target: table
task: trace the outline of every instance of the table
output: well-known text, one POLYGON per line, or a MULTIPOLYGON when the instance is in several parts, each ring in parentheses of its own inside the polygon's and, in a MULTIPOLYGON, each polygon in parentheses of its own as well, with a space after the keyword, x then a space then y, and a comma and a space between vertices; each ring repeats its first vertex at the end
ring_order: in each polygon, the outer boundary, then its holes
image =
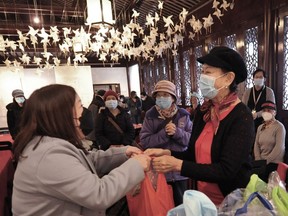
MULTIPOLYGON (((9 199, 11 202, 12 188, 13 183, 14 167, 12 161, 12 152, 9 150, 2 150, 4 151, 0 151, 0 216, 8 216, 11 208, 11 206, 9 206, 9 199)), ((3 141, 9 141, 13 144, 13 141, 10 135, 11 134, 0 134, 0 142, 3 141)))

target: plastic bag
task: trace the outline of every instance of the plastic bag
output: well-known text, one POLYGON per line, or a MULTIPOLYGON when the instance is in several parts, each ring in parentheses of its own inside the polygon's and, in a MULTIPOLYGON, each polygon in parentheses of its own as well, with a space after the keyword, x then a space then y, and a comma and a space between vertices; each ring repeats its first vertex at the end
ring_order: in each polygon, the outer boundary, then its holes
POLYGON ((186 190, 183 197, 183 204, 180 205, 170 210, 167 214, 167 216, 217 216, 217 209, 213 202, 203 193, 195 190, 186 190))
POLYGON ((218 216, 248 216, 263 215, 267 216, 272 215, 276 215, 276 212, 271 204, 268 199, 267 199, 262 195, 258 192, 254 192, 250 194, 246 201, 244 201, 244 193, 245 189, 236 189, 231 193, 227 196, 225 198, 218 208, 218 216))
POLYGON ((266 182, 265 182, 258 177, 258 175, 254 174, 252 176, 251 174, 250 180, 248 184, 245 189, 244 194, 244 201, 247 201, 248 197, 254 192, 261 192, 262 194, 266 194, 267 192, 267 186, 266 182))
POLYGON ((288 194, 284 189, 279 186, 275 187, 274 187, 272 191, 272 198, 273 202, 277 209, 278 214, 281 216, 286 216, 288 213, 288 194))
POLYGON ((276 215, 273 207, 271 204, 264 196, 257 192, 253 192, 248 198, 244 205, 240 208, 236 210, 235 215, 235 216, 242 215, 255 215, 259 214, 264 215, 276 215), (258 198, 262 205, 258 204, 260 205, 255 204, 249 209, 249 213, 248 210, 248 205, 256 198, 258 198))
POLYGON ((268 184, 260 179, 257 175, 253 174, 250 178, 249 182, 245 189, 237 189, 225 197, 225 198, 218 208, 218 215, 226 216, 227 215, 235 215, 237 209, 241 208, 247 204, 248 212, 242 215, 275 215, 276 213, 282 216, 287 215, 288 197, 287 193, 284 188, 285 188, 276 170, 269 175, 268 184), (267 208, 268 205, 263 205, 263 200, 270 202, 274 209, 267 208), (256 191, 259 195, 255 196, 256 191), (256 196, 259 199, 254 199, 256 196), (285 214, 281 213, 285 211, 285 214), (254 198, 250 198, 254 196, 254 198))
POLYGON ((129 211, 131 216, 166 216, 167 212, 174 207, 173 194, 172 187, 166 183, 166 179, 163 173, 157 173, 150 171, 145 174, 145 179, 142 181, 140 189, 137 194, 128 193, 126 196, 128 203, 129 211), (157 182, 157 184, 154 183, 157 182))
POLYGON ((272 196, 272 192, 275 187, 279 187, 281 188, 285 191, 286 189, 285 184, 281 179, 277 171, 274 171, 270 173, 268 182, 267 187, 268 195, 270 199, 272 196))

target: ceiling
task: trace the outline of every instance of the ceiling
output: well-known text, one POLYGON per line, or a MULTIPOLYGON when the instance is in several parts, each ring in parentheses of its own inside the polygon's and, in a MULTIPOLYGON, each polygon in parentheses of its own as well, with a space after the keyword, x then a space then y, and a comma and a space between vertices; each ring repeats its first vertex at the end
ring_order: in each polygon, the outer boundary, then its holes
MULTIPOLYGON (((42 20, 39 26, 44 27, 56 26, 59 27, 65 27, 69 26, 74 27, 78 27, 84 24, 87 17, 86 8, 86 0, 8 0, 2 0, 0 3, 0 17, 1 21, 0 26, 0 34, 9 35, 16 34, 15 28, 21 31, 27 30, 27 26, 30 25, 37 27, 37 25, 33 24, 33 17, 38 14, 42 20)), ((114 0, 115 8, 116 25, 122 25, 130 22, 133 8, 140 13, 138 20, 141 26, 144 26, 146 15, 155 13, 153 12, 158 12, 158 0, 114 0)), ((174 22, 178 15, 184 7, 189 12, 206 0, 164 0, 162 15, 166 17, 173 14, 174 22)))
MULTIPOLYGON (((85 26, 87 16, 86 7, 86 0, 2 0, 0 3, 0 35, 2 35, 6 38, 13 39, 18 37, 16 29, 20 30, 21 32, 26 33, 29 31, 28 26, 40 29, 43 27, 49 32, 50 26, 56 26, 60 29, 67 27, 71 27, 72 29, 76 29, 82 26, 87 30, 89 26, 85 26), (36 14, 40 17, 40 24, 34 24, 33 19, 36 14)), ((141 14, 139 16, 136 21, 144 28, 146 20, 146 15, 151 14, 159 13, 158 4, 158 0, 114 0, 115 12, 114 17, 116 17, 116 22, 115 27, 121 29, 125 24, 130 22, 133 8, 134 9, 141 14)), ((200 6, 213 0, 163 0, 164 4, 163 5, 162 16, 167 17, 173 14, 172 21, 177 21, 179 13, 185 8, 186 10, 190 12, 196 9, 200 6)), ((3 60, 8 56, 2 54, 2 60, 0 57, 0 64, 2 64, 3 60)), ((33 55, 34 50, 28 50, 28 55, 33 55)), ((21 53, 14 52, 13 55, 21 55, 21 53)), ((52 52, 57 52, 57 47, 56 46, 52 52)), ((56 56, 60 56, 59 52, 56 56)))

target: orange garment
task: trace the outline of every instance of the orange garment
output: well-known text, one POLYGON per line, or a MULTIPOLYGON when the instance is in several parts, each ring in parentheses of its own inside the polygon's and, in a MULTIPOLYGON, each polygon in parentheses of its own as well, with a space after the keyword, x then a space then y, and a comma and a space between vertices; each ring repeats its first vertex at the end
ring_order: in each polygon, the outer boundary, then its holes
MULTIPOLYGON (((196 162, 202 164, 211 164, 211 148, 213 140, 214 135, 214 131, 212 122, 210 121, 208 122, 207 122, 203 130, 198 138, 196 142, 195 150, 196 154, 196 162)), ((220 204, 223 201, 224 197, 217 183, 213 183, 201 181, 198 181, 197 184, 198 190, 202 192, 207 195, 216 206, 220 204)), ((220 121, 226 117, 233 109, 236 105, 234 103, 233 106, 229 106, 229 108, 225 110, 220 113, 220 121)))

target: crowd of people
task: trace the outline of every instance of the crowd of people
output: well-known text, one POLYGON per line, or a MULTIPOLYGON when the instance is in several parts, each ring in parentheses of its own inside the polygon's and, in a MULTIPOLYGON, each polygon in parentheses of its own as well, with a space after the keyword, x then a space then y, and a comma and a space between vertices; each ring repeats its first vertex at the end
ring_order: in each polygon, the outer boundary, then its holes
POLYGON ((10 132, 14 140, 14 156, 17 166, 14 179, 13 198, 13 215, 103 215, 124 196, 130 190, 143 180, 146 172, 152 167, 154 171, 165 173, 167 183, 172 186, 175 206, 183 203, 183 194, 188 188, 188 179, 196 180, 196 188, 208 196, 215 205, 219 205, 227 194, 238 188, 246 187, 253 172, 252 161, 265 160, 268 168, 263 176, 277 168, 277 164, 284 161, 286 131, 282 123, 276 119, 276 105, 274 91, 265 85, 266 75, 264 69, 257 69, 253 74, 253 87, 246 90, 241 100, 237 94, 237 85, 247 79, 247 70, 243 59, 239 53, 227 47, 215 47, 208 54, 196 60, 203 65, 199 83, 200 91, 191 93, 191 107, 187 109, 181 108, 177 103, 176 86, 168 80, 162 80, 157 83, 151 96, 142 91, 139 98, 134 90, 128 98, 112 90, 97 90, 88 109, 82 106, 81 100, 74 88, 64 85, 54 84, 35 90, 27 101, 22 90, 17 89, 12 92, 13 102, 7 106, 7 121, 10 132), (135 142, 135 125, 141 124, 138 142, 135 142), (83 146, 84 140, 90 140, 92 144, 89 148, 83 146))

